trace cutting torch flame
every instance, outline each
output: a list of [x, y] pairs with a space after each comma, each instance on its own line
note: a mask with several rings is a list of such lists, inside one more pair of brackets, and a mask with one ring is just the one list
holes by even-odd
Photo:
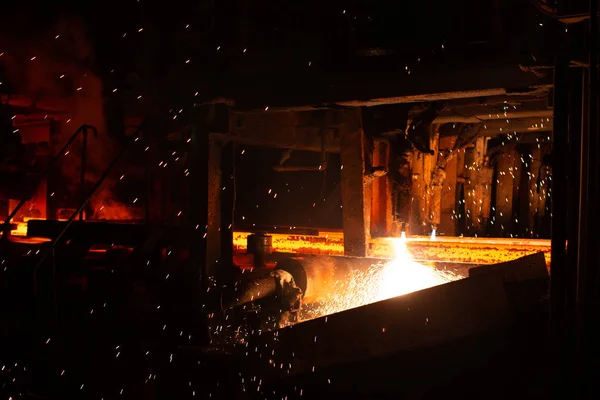
[[414, 292], [463, 278], [450, 272], [437, 270], [433, 267], [416, 262], [408, 250], [406, 236], [403, 232], [400, 238], [390, 239], [395, 251], [395, 258], [391, 260], [382, 260], [381, 263], [373, 264], [367, 271], [354, 271], [346, 279], [335, 282], [332, 288], [331, 294], [326, 300], [316, 304], [308, 304], [304, 311], [302, 319], [306, 320], [339, 312]]
[[430, 240], [432, 241], [436, 240], [436, 229], [434, 229], [436, 228], [432, 229], [432, 234], [431, 232]]
[[396, 257], [384, 265], [379, 274], [377, 301], [384, 300], [449, 282], [451, 279], [432, 267], [414, 261], [408, 250], [405, 236], [398, 239], [392, 239]]

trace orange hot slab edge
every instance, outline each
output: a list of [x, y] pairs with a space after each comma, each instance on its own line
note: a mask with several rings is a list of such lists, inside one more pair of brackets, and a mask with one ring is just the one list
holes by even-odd
[[[523, 256], [540, 252], [544, 252], [547, 265], [550, 266], [550, 240], [538, 239], [473, 238], [453, 237], [438, 237], [432, 241], [429, 237], [415, 237], [407, 239], [407, 247], [416, 261], [424, 261], [477, 264], [491, 264], [509, 261]], [[269, 233], [273, 238], [273, 252], [318, 255], [344, 255], [344, 244], [343, 233], [338, 231], [319, 231], [318, 235], [311, 235], [288, 233]], [[395, 258], [392, 238], [373, 238], [370, 242], [370, 256], [378, 258]], [[246, 252], [246, 240], [250, 232], [239, 232], [235, 231], [233, 240], [235, 253], [242, 253]]]

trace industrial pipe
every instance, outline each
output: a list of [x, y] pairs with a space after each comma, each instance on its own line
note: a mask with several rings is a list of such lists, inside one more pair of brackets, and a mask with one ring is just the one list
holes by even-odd
[[269, 298], [273, 300], [278, 299], [279, 310], [285, 311], [299, 307], [299, 301], [302, 297], [302, 292], [295, 283], [293, 276], [288, 272], [282, 269], [276, 270], [269, 270], [262, 269], [253, 278], [244, 280], [235, 285], [232, 289], [222, 294], [221, 301], [221, 306], [222, 310], [230, 309], [235, 307], [242, 306], [256, 301]]
[[253, 261], [253, 265], [257, 268], [261, 268], [265, 266], [265, 262], [266, 256], [272, 253], [272, 236], [264, 234], [250, 234], [247, 238], [247, 253], [254, 255]]
[[222, 309], [228, 309], [246, 304], [271, 296], [275, 296], [277, 293], [277, 288], [276, 281], [270, 273], [262, 273], [261, 275], [252, 279], [243, 281], [235, 286], [232, 293], [227, 293], [221, 300]]
[[366, 271], [375, 264], [379, 264], [385, 261], [381, 259], [350, 257], [320, 256], [309, 256], [307, 257], [297, 257], [285, 259], [279, 262], [276, 268], [286, 271], [292, 275], [296, 284], [301, 290], [303, 294], [305, 303], [315, 302], [322, 298], [330, 297], [335, 288], [336, 282], [348, 280], [353, 271]]
[[222, 300], [222, 308], [226, 309], [240, 306], [269, 297], [285, 298], [296, 302], [296, 290], [304, 303], [312, 303], [331, 296], [336, 287], [336, 282], [345, 282], [354, 271], [365, 271], [375, 265], [387, 261], [382, 259], [327, 256], [289, 257], [279, 261], [275, 270], [268, 272], [264, 270], [240, 283], [234, 288], [232, 293], [227, 293]]

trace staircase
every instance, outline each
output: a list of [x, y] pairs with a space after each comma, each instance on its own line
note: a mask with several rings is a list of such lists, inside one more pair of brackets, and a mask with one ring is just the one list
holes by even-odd
[[90, 285], [107, 289], [105, 283], [116, 274], [135, 276], [132, 272], [151, 265], [157, 265], [164, 249], [174, 243], [185, 241], [185, 232], [176, 228], [152, 227], [148, 224], [101, 222], [88, 222], [83, 220], [83, 211], [89, 201], [133, 144], [139, 140], [146, 123], [142, 123], [128, 139], [90, 191], [83, 194], [85, 167], [85, 145], [88, 132], [96, 132], [92, 126], [82, 125], [71, 137], [50, 163], [48, 170], [39, 177], [36, 187], [46, 178], [78, 137], [83, 135], [84, 149], [82, 153], [81, 203], [66, 221], [40, 220], [28, 220], [27, 237], [10, 237], [11, 221], [28, 199], [23, 199], [3, 223], [3, 233], [0, 239], [0, 268], [6, 267], [6, 273], [0, 277], [0, 290], [5, 289], [3, 297], [12, 303], [17, 297], [20, 304], [26, 309], [31, 306], [41, 315], [54, 315], [55, 323], [61, 318], [69, 318], [64, 309], [77, 303], [76, 299], [89, 293]]

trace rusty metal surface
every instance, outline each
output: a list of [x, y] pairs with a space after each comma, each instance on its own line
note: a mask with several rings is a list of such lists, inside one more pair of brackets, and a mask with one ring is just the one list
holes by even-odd
[[367, 150], [368, 142], [363, 130], [360, 114], [356, 114], [354, 119], [351, 114], [341, 130], [341, 148], [340, 154], [342, 165], [340, 181], [343, 217], [344, 243], [345, 255], [364, 257], [368, 255], [368, 241], [370, 236], [371, 185], [371, 181], [364, 176], [368, 167]]
[[253, 349], [247, 353], [254, 361], [256, 370], [262, 374], [263, 379], [278, 378], [313, 372], [317, 369], [371, 359], [406, 351], [421, 349], [446, 343], [508, 325], [522, 310], [539, 303], [545, 294], [538, 291], [532, 296], [524, 297], [521, 289], [528, 291], [532, 282], [547, 281], [548, 276], [543, 255], [539, 253], [505, 263], [474, 268], [469, 278], [449, 283], [304, 322], [273, 332], [252, 336], [246, 349]]
[[507, 301], [502, 281], [495, 275], [485, 275], [454, 282], [309, 321], [280, 330], [252, 337], [248, 346], [249, 356], [254, 359], [256, 371], [264, 378], [276, 378], [305, 373], [333, 365], [368, 359], [399, 351], [426, 347], [453, 340], [502, 325], [509, 316]]
[[547, 279], [549, 276], [547, 269], [545, 267], [545, 258], [543, 253], [536, 253], [508, 262], [485, 266], [476, 267], [469, 269], [469, 277], [478, 276], [482, 274], [497, 273], [501, 274], [505, 283], [514, 283], [528, 280], [543, 279]]

